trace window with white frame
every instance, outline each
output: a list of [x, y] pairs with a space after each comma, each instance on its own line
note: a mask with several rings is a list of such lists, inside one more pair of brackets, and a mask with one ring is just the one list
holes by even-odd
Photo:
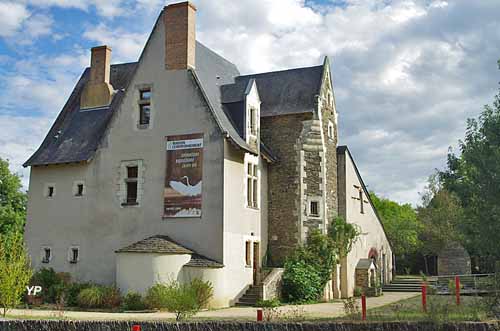
[[321, 198], [318, 197], [308, 198], [307, 214], [309, 217], [318, 218], [322, 216]]
[[329, 139], [333, 140], [335, 135], [335, 129], [334, 124], [330, 121], [328, 121], [328, 135]]
[[257, 108], [256, 108], [252, 106], [252, 107], [249, 108], [249, 134], [252, 136], [257, 136], [258, 128], [258, 119], [257, 121], [258, 116], [257, 112]]
[[52, 257], [52, 251], [50, 247], [46, 246], [45, 246], [41, 248], [41, 262], [44, 263], [48, 263], [51, 261]]
[[85, 195], [85, 186], [84, 181], [75, 181], [73, 184], [73, 195], [76, 197], [80, 197]]
[[120, 168], [120, 186], [121, 206], [137, 206], [140, 204], [142, 193], [142, 160], [138, 160], [134, 161], [123, 161]]
[[251, 162], [247, 162], [246, 167], [246, 177], [247, 199], [247, 207], [258, 208], [258, 182], [259, 184], [258, 175], [258, 165]]
[[80, 251], [78, 246], [72, 246], [69, 248], [68, 255], [68, 261], [73, 264], [76, 264], [79, 260], [80, 256], [79, 251]]
[[44, 195], [45, 197], [50, 199], [54, 197], [56, 193], [56, 188], [54, 183], [46, 183], [44, 187]]

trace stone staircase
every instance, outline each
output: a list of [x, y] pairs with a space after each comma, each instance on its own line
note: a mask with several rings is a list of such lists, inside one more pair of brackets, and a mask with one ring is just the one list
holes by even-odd
[[236, 304], [236, 306], [255, 306], [259, 300], [261, 300], [263, 296], [263, 285], [261, 284], [259, 285], [251, 285], [242, 297], [241, 296]]
[[383, 287], [383, 292], [421, 292], [422, 278], [418, 277], [396, 277], [391, 284], [385, 284]]

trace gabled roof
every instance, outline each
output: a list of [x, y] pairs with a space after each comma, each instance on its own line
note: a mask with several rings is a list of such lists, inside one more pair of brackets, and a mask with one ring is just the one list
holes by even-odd
[[[227, 112], [224, 101], [239, 99], [251, 79], [255, 78], [262, 103], [261, 108], [261, 117], [314, 111], [315, 97], [320, 90], [323, 66], [312, 67], [241, 76], [236, 66], [197, 41], [196, 46], [196, 69], [189, 71], [199, 88], [224, 136], [230, 140], [235, 147], [257, 155], [257, 150], [246, 143], [241, 134], [241, 120]], [[87, 110], [80, 110], [80, 97], [84, 87], [89, 78], [90, 69], [86, 68], [52, 127], [39, 148], [23, 165], [23, 167], [66, 163], [87, 162], [93, 158], [115, 112], [120, 106], [128, 85], [133, 77], [139, 62], [111, 65], [110, 83], [116, 90], [110, 106]], [[266, 147], [265, 152], [270, 155], [270, 151]]]
[[360, 259], [357, 264], [355, 269], [369, 270], [373, 266], [376, 270], [376, 264], [374, 264], [372, 260], [368, 258], [363, 258], [365, 259]]
[[316, 97], [320, 91], [324, 68], [323, 64], [318, 66], [308, 67], [263, 73], [240, 76], [235, 78], [236, 84], [240, 84], [244, 85], [251, 79], [255, 79], [261, 102], [261, 117], [302, 113], [314, 111], [316, 103]]
[[80, 96], [85, 85], [89, 78], [90, 73], [90, 69], [86, 68], [83, 73], [66, 103], [43, 142], [36, 152], [22, 165], [25, 166], [30, 166], [89, 161], [94, 155], [102, 138], [110, 120], [113, 114], [118, 108], [124, 95], [123, 89], [127, 86], [138, 63], [126, 63], [126, 64], [111, 65], [110, 76], [110, 81], [116, 91], [110, 106], [106, 107], [87, 110], [80, 110]]
[[337, 147], [337, 155], [341, 155], [344, 154], [349, 156], [353, 164], [356, 174], [364, 192], [373, 210], [378, 221], [381, 226], [384, 233], [388, 242], [391, 247], [391, 250], [394, 252], [393, 248], [386, 231], [382, 221], [372, 201], [368, 190], [359, 172], [359, 171], [350, 151], [346, 145], [342, 145]]
[[115, 251], [117, 253], [131, 252], [132, 253], [152, 253], [175, 254], [193, 254], [194, 252], [187, 248], [182, 246], [171, 239], [167, 236], [161, 235], [155, 235], [142, 240]]

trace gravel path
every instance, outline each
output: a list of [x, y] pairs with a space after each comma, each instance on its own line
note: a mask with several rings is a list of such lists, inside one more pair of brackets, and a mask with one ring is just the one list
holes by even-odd
[[[57, 319], [62, 318], [74, 320], [156, 320], [175, 319], [174, 314], [165, 312], [147, 313], [114, 313], [92, 312], [66, 311], [62, 313], [58, 311], [27, 309], [17, 309], [8, 311], [8, 316], [12, 318], [48, 318]], [[284, 313], [289, 312], [289, 314], [300, 314], [310, 318], [320, 318], [337, 317], [344, 314], [342, 301], [296, 306], [283, 306], [279, 309]], [[256, 318], [256, 308], [236, 307], [205, 311], [196, 314], [196, 318], [221, 319], [231, 319], [252, 320]], [[368, 309], [382, 306], [419, 295], [418, 293], [395, 293], [389, 292], [380, 297], [367, 298], [367, 307]]]

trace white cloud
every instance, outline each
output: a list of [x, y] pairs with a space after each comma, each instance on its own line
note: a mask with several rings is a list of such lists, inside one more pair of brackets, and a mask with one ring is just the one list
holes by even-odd
[[21, 26], [24, 21], [31, 15], [24, 5], [17, 3], [0, 1], [0, 37], [12, 37]]
[[123, 62], [136, 61], [138, 58], [143, 48], [149, 33], [131, 33], [121, 28], [115, 29], [111, 29], [102, 23], [97, 26], [88, 28], [83, 35], [86, 39], [98, 42], [98, 43], [107, 45], [111, 47], [113, 51], [112, 62]]

